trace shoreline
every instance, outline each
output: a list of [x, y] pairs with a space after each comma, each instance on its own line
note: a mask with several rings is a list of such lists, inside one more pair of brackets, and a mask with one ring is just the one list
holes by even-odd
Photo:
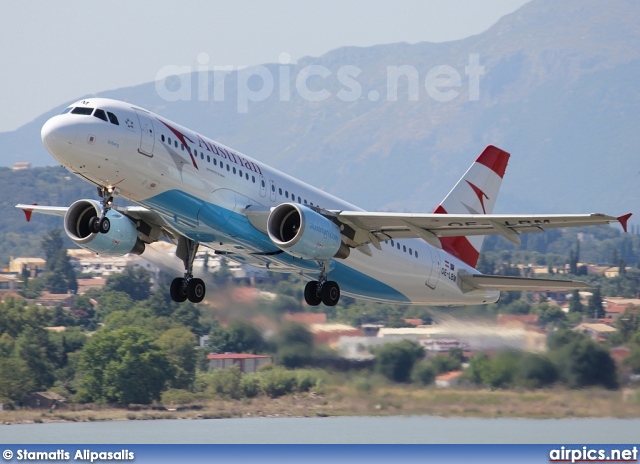
[[546, 419], [577, 418], [608, 418], [631, 419], [640, 417], [640, 390], [611, 391], [598, 389], [586, 390], [566, 390], [502, 391], [443, 389], [416, 389], [408, 387], [387, 387], [364, 393], [352, 387], [324, 387], [325, 393], [315, 393], [294, 394], [272, 399], [264, 396], [242, 400], [219, 399], [204, 401], [190, 405], [138, 405], [126, 407], [72, 404], [52, 411], [48, 410], [26, 409], [11, 411], [0, 411], [0, 425], [15, 425], [22, 424], [135, 420], [193, 420], [262, 417], [274, 418], [278, 417], [407, 416]]

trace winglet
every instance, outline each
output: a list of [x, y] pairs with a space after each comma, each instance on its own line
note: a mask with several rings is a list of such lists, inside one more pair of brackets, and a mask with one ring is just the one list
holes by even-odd
[[[23, 211], [25, 215], [27, 222], [30, 222], [33, 211], [32, 209], [23, 208]], [[37, 202], [32, 205], [37, 206]]]
[[618, 217], [617, 219], [620, 223], [625, 233], [627, 232], [627, 224], [628, 220], [632, 215], [632, 213], [628, 213], [628, 214]]

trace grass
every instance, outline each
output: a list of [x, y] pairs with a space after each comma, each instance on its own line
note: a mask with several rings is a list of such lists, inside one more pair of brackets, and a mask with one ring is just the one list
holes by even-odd
[[503, 391], [421, 388], [372, 382], [372, 389], [365, 390], [355, 382], [347, 382], [342, 385], [333, 385], [319, 393], [299, 393], [273, 399], [262, 396], [246, 400], [211, 400], [201, 402], [198, 408], [175, 411], [151, 410], [132, 410], [101, 405], [75, 405], [52, 412], [37, 410], [0, 411], [0, 423], [88, 422], [93, 421], [119, 420], [200, 419], [216, 419], [240, 417], [318, 417], [339, 416], [434, 415], [446, 417], [484, 417], [557, 418], [612, 417], [625, 418], [640, 417], [640, 393], [636, 391], [611, 391], [599, 389], [581, 390], [554, 389], [531, 391]]

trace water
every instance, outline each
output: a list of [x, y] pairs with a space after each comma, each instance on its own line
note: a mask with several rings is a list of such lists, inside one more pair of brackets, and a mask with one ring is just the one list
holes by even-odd
[[263, 444], [327, 444], [378, 444], [487, 443], [635, 443], [639, 439], [640, 419], [519, 419], [451, 418], [411, 416], [406, 417], [344, 417], [322, 418], [254, 418], [199, 420], [150, 420], [12, 425], [0, 425], [0, 443], [9, 444], [117, 443], [140, 444], [242, 444], [246, 443]]

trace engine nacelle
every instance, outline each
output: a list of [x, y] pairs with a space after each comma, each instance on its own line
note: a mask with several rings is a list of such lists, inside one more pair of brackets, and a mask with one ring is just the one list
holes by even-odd
[[304, 259], [328, 260], [334, 257], [345, 258], [349, 255], [349, 248], [342, 243], [340, 231], [338, 227], [327, 218], [307, 207], [296, 203], [284, 203], [275, 207], [268, 217], [267, 227], [268, 235], [276, 246], [293, 256]]
[[80, 200], [73, 203], [69, 208], [64, 218], [64, 225], [65, 231], [73, 243], [91, 251], [101, 254], [121, 256], [128, 253], [141, 254], [144, 250], [144, 243], [138, 239], [136, 225], [127, 217], [115, 210], [109, 210], [106, 215], [110, 222], [111, 227], [108, 233], [93, 233], [89, 226], [89, 222], [92, 217], [99, 217], [102, 209], [100, 202], [93, 200]]

